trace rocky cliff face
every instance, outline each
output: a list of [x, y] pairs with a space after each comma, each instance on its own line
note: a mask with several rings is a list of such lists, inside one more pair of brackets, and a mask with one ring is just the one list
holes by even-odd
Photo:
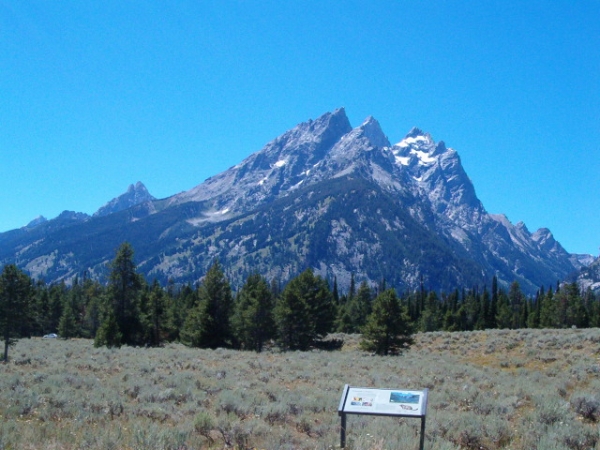
[[371, 116], [355, 129], [351, 126], [343, 108], [296, 126], [235, 166], [184, 193], [156, 201], [140, 182], [99, 210], [93, 217], [72, 226], [66, 241], [60, 233], [36, 235], [36, 230], [49, 230], [52, 220], [31, 229], [28, 234], [0, 235], [0, 261], [16, 257], [22, 265], [37, 274], [54, 279], [65, 278], [84, 270], [101, 275], [120, 239], [132, 242], [140, 262], [138, 267], [150, 277], [184, 282], [199, 279], [212, 259], [218, 256], [235, 286], [253, 271], [284, 281], [309, 266], [342, 285], [352, 274], [375, 283], [384, 278], [399, 289], [415, 288], [422, 278], [430, 289], [446, 289], [488, 283], [495, 274], [503, 284], [518, 280], [526, 291], [533, 292], [541, 285], [551, 285], [577, 268], [577, 260], [567, 253], [545, 228], [530, 234], [524, 224], [512, 225], [504, 216], [487, 214], [463, 168], [458, 153], [415, 127], [397, 144], [391, 145], [377, 121]]

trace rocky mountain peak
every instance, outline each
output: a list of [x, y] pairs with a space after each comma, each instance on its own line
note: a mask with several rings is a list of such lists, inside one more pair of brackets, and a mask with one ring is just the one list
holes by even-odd
[[372, 144], [380, 148], [385, 147], [389, 147], [390, 143], [387, 137], [384, 133], [378, 121], [374, 117], [368, 116], [363, 123], [359, 128], [361, 130], [365, 137], [367, 137]]
[[115, 213], [139, 204], [156, 200], [149, 192], [142, 182], [138, 181], [135, 185], [131, 184], [125, 193], [113, 199], [100, 208], [94, 213], [93, 217], [100, 217]]
[[425, 136], [426, 134], [420, 128], [416, 127], [412, 127], [405, 137], [406, 138], [413, 138], [419, 136]]
[[29, 222], [25, 227], [26, 228], [33, 228], [43, 223], [47, 222], [47, 219], [42, 215], [40, 215]]

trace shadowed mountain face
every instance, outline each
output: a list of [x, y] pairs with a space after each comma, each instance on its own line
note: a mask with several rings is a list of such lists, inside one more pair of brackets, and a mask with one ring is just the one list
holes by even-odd
[[480, 202], [456, 152], [415, 127], [399, 143], [391, 145], [375, 118], [369, 117], [358, 127], [352, 128], [343, 108], [291, 129], [237, 165], [208, 179], [191, 190], [157, 201], [140, 182], [124, 194], [108, 203], [92, 216], [66, 212], [54, 220], [32, 222], [28, 227], [0, 234], [0, 263], [15, 262], [35, 276], [51, 281], [70, 278], [83, 272], [102, 279], [118, 245], [126, 239], [135, 247], [138, 269], [150, 279], [194, 282], [201, 278], [214, 257], [220, 260], [234, 286], [241, 284], [249, 273], [257, 272], [284, 282], [308, 267], [345, 288], [353, 272], [357, 280], [382, 281], [401, 290], [417, 288], [422, 280], [427, 288], [447, 290], [488, 283], [495, 274], [504, 285], [517, 280], [526, 292], [534, 292], [540, 285], [552, 285], [578, 268], [578, 260], [566, 252], [546, 228], [530, 233], [523, 223], [512, 225], [505, 216], [488, 214]]

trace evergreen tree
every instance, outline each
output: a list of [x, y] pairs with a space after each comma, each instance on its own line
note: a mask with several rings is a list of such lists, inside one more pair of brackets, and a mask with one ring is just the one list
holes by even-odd
[[521, 328], [525, 326], [523, 319], [524, 314], [523, 313], [524, 303], [525, 303], [523, 294], [517, 281], [513, 281], [510, 286], [508, 295], [510, 308], [512, 317], [510, 327], [508, 328], [515, 329]]
[[482, 306], [481, 306], [483, 322], [483, 327], [478, 329], [490, 329], [496, 324], [491, 315], [491, 302], [490, 295], [485, 285], [481, 298], [481, 302]]
[[49, 330], [48, 322], [49, 312], [49, 292], [48, 288], [44, 282], [39, 279], [35, 284], [33, 291], [31, 311], [31, 319], [34, 324], [34, 333], [38, 335], [44, 335], [56, 330]]
[[588, 325], [591, 327], [600, 327], [600, 303], [596, 297], [591, 287], [588, 287], [584, 295], [584, 303], [586, 310], [588, 314], [589, 321]]
[[307, 269], [298, 276], [290, 281], [283, 291], [274, 311], [278, 339], [283, 349], [306, 350], [317, 340], [321, 339], [332, 330], [335, 318], [335, 307], [332, 296], [326, 281], [319, 276], [315, 276], [312, 269]]
[[341, 317], [338, 321], [338, 325], [337, 329], [341, 332], [348, 333], [358, 333], [360, 329], [366, 322], [367, 317], [371, 313], [372, 295], [372, 291], [367, 282], [363, 280], [360, 285], [358, 291], [348, 301], [344, 306]]
[[[350, 334], [355, 332], [354, 329], [354, 325], [351, 318], [349, 310], [349, 303], [343, 303], [338, 310], [338, 315], [336, 319], [335, 328], [338, 332], [342, 333], [346, 333]], [[345, 300], [345, 296], [341, 298]]]
[[557, 304], [555, 300], [552, 288], [551, 287], [542, 299], [540, 314], [540, 327], [545, 328], [556, 328], [560, 326], [558, 314], [558, 309]]
[[498, 282], [497, 277], [498, 276], [494, 275], [492, 281], [491, 299], [489, 311], [490, 322], [488, 324], [489, 328], [498, 328], [498, 323], [497, 325], [496, 319], [498, 312]]
[[64, 339], [69, 339], [78, 336], [77, 329], [77, 323], [75, 314], [72, 302], [68, 298], [63, 307], [62, 314], [59, 321], [58, 330], [58, 336]]
[[475, 329], [476, 324], [480, 321], [481, 313], [481, 301], [478, 294], [474, 289], [470, 291], [465, 293], [463, 305], [463, 321], [462, 325], [460, 329], [463, 331], [471, 331]]
[[189, 313], [197, 302], [197, 294], [192, 288], [190, 284], [186, 284], [177, 292], [173, 292], [172, 295], [167, 295], [166, 302], [165, 325], [164, 332], [168, 341], [176, 341], [181, 339], [180, 333], [184, 327], [184, 325]]
[[156, 279], [151, 286], [142, 296], [142, 321], [144, 332], [144, 340], [147, 345], [154, 346], [160, 345], [162, 338], [162, 334], [164, 326], [165, 306], [165, 292]]
[[[114, 331], [120, 338], [120, 344], [137, 345], [143, 343], [143, 332], [141, 324], [139, 301], [142, 288], [142, 277], [137, 273], [134, 261], [134, 252], [132, 246], [125, 241], [118, 249], [115, 258], [111, 264], [111, 271], [109, 279], [105, 309], [104, 322], [114, 320], [117, 327], [112, 323], [103, 323], [100, 328], [105, 332]], [[100, 340], [114, 343], [115, 339], [108, 337]]]
[[332, 293], [333, 300], [335, 305], [339, 305], [340, 303], [340, 298], [339, 294], [338, 289], [337, 277], [334, 277]]
[[48, 320], [46, 321], [49, 332], [57, 332], [59, 322], [62, 315], [62, 308], [66, 300], [67, 294], [67, 288], [64, 282], [50, 286], [49, 297], [49, 311]]
[[85, 304], [81, 328], [82, 337], [89, 338], [94, 338], [100, 325], [101, 319], [101, 311], [102, 305], [105, 301], [105, 288], [97, 281], [86, 278], [83, 283], [84, 299], [85, 297], [84, 304]]
[[356, 294], [356, 287], [355, 276], [353, 272], [352, 271], [351, 276], [349, 289], [348, 296], [348, 301], [350, 301]]
[[538, 290], [530, 308], [529, 314], [527, 318], [527, 328], [539, 328], [540, 324], [541, 307], [542, 299], [544, 295], [544, 291], [543, 287]]
[[[588, 327], [588, 317], [583, 300], [580, 295], [579, 287], [576, 281], [571, 283], [566, 284], [559, 294], [559, 298], [564, 296], [566, 305], [565, 324], [568, 327]], [[560, 298], [558, 303], [561, 303]]]
[[15, 338], [19, 336], [29, 318], [29, 313], [32, 290], [32, 283], [30, 278], [13, 264], [9, 264], [4, 267], [0, 276], [0, 330], [2, 339], [4, 342], [4, 350], [3, 361], [8, 362], [8, 350], [10, 345], [14, 344]]
[[442, 326], [445, 331], [457, 331], [461, 328], [459, 327], [460, 321], [460, 314], [458, 304], [459, 293], [456, 288], [452, 293], [448, 295], [445, 302], [445, 311], [443, 317], [443, 322]]
[[422, 312], [419, 323], [419, 329], [423, 332], [435, 331], [440, 329], [442, 324], [443, 319], [440, 314], [440, 303], [435, 291], [430, 291], [427, 295], [425, 300], [423, 312]]
[[230, 322], [233, 309], [233, 299], [229, 283], [224, 274], [218, 261], [216, 259], [209, 269], [203, 282], [198, 291], [198, 303], [190, 313], [184, 324], [184, 330], [182, 330], [182, 341], [188, 345], [206, 348], [214, 348], [230, 346], [232, 337]]
[[352, 313], [352, 319], [356, 327], [356, 331], [359, 331], [362, 326], [366, 323], [367, 317], [372, 313], [372, 302], [373, 298], [372, 289], [364, 279], [360, 285], [358, 290], [354, 298]]
[[105, 346], [109, 348], [120, 347], [123, 341], [121, 332], [120, 332], [115, 314], [113, 310], [108, 310], [105, 320], [103, 320], [96, 334], [94, 342], [94, 347], [100, 347]]
[[316, 334], [310, 305], [303, 296], [296, 279], [292, 279], [284, 289], [274, 309], [274, 315], [277, 333], [277, 339], [279, 343], [284, 350], [307, 350], [313, 342]]
[[496, 319], [497, 326], [499, 329], [512, 328], [514, 325], [513, 315], [513, 311], [511, 307], [509, 298], [504, 290], [500, 289], [498, 293], [498, 299]]
[[258, 274], [253, 274], [248, 277], [245, 283], [242, 287], [235, 305], [232, 320], [232, 330], [236, 340], [242, 348], [261, 352], [265, 343], [274, 336], [273, 301], [269, 285], [265, 279]]
[[413, 343], [412, 332], [408, 315], [406, 308], [402, 307], [394, 289], [388, 289], [377, 296], [373, 303], [373, 308], [362, 331], [363, 335], [360, 345], [364, 350], [371, 351], [381, 355], [395, 354], [399, 353]]

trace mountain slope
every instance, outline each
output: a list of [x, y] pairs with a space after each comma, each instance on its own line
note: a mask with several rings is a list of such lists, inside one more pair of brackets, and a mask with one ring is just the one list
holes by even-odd
[[296, 126], [238, 164], [186, 192], [161, 200], [154, 199], [140, 182], [99, 210], [93, 217], [54, 219], [29, 228], [0, 234], [0, 263], [15, 261], [34, 275], [51, 280], [66, 279], [84, 271], [101, 278], [118, 245], [126, 239], [134, 246], [141, 271], [151, 278], [186, 282], [199, 280], [214, 257], [219, 257], [234, 285], [240, 285], [248, 274], [255, 271], [283, 282], [309, 266], [343, 286], [352, 273], [375, 284], [382, 279], [399, 289], [414, 289], [422, 279], [429, 289], [446, 289], [488, 283], [495, 274], [505, 286], [516, 279], [528, 293], [543, 285], [551, 285], [577, 269], [577, 259], [567, 253], [545, 228], [530, 234], [524, 224], [512, 225], [504, 216], [487, 214], [462, 166], [458, 153], [415, 127], [397, 144], [391, 145], [377, 121], [370, 116], [358, 127], [352, 128], [343, 108]]

